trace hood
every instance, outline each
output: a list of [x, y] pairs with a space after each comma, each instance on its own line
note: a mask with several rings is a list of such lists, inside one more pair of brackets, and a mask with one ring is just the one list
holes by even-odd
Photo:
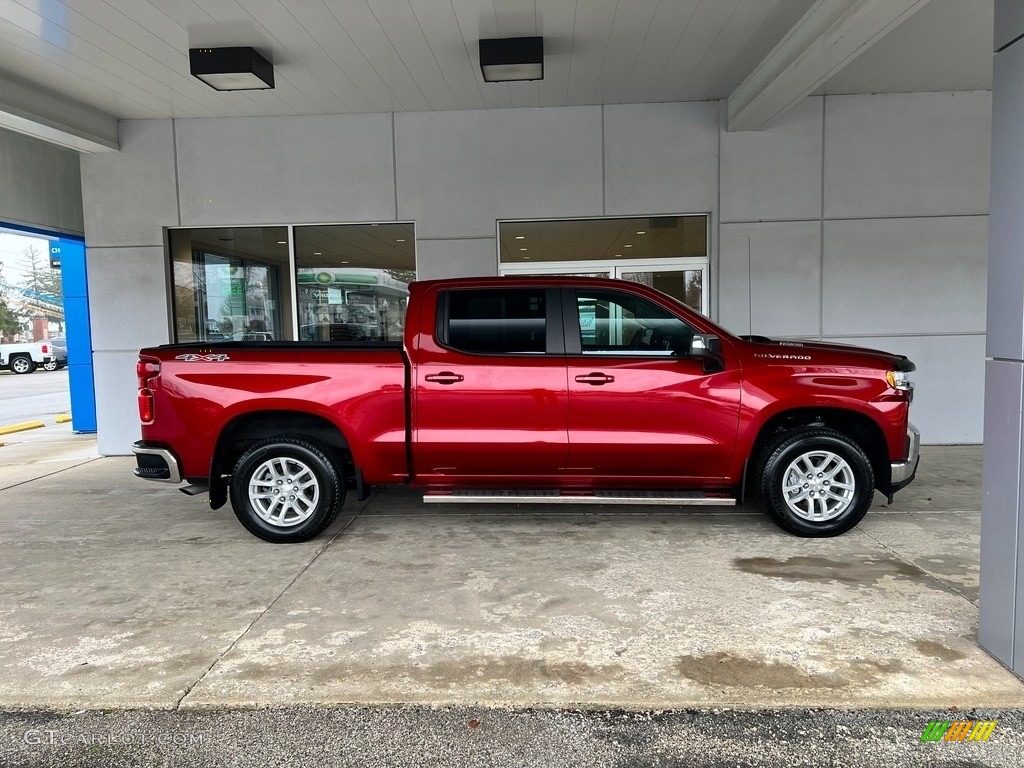
[[883, 365], [898, 371], [911, 372], [916, 370], [916, 365], [905, 356], [870, 348], [838, 343], [788, 339], [778, 340], [756, 335], [746, 335], [739, 338], [748, 343], [754, 356], [770, 361], [787, 362], [791, 363], [809, 359], [813, 361], [817, 353], [823, 358], [822, 362], [831, 362], [840, 358], [852, 356], [875, 358], [878, 365]]

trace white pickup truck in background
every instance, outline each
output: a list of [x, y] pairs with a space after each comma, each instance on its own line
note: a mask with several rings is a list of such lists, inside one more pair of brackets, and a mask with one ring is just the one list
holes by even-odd
[[54, 345], [48, 341], [41, 342], [0, 344], [0, 370], [5, 368], [15, 373], [20, 374], [32, 373], [39, 366], [53, 365], [57, 361], [56, 351]]

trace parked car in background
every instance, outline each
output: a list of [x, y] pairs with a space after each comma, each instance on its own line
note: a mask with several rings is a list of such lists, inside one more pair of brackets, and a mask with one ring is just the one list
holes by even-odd
[[53, 362], [56, 358], [53, 344], [48, 341], [36, 342], [4, 344], [0, 344], [0, 368], [6, 368], [17, 374], [23, 374], [32, 373], [37, 367], [46, 365]]
[[58, 370], [67, 366], [68, 357], [67, 354], [67, 342], [66, 337], [56, 337], [48, 340], [53, 347], [54, 359], [45, 363], [41, 367], [47, 372]]

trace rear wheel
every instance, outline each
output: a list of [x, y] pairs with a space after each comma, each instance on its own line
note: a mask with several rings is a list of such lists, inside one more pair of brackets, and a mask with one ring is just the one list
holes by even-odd
[[841, 433], [827, 428], [805, 428], [784, 435], [766, 448], [761, 463], [760, 496], [763, 509], [779, 526], [793, 534], [806, 537], [825, 537], [839, 535], [851, 529], [862, 520], [871, 504], [874, 490], [874, 477], [869, 459], [857, 443]]
[[258, 537], [270, 542], [281, 543], [305, 541], [319, 534], [333, 522], [341, 509], [345, 494], [340, 472], [324, 447], [313, 441], [298, 437], [278, 437], [262, 441], [249, 448], [238, 461], [232, 473], [230, 492], [232, 506], [237, 517], [244, 527]]
[[25, 374], [32, 373], [35, 369], [35, 363], [27, 355], [19, 355], [11, 358], [9, 362], [9, 367], [11, 371], [17, 374]]

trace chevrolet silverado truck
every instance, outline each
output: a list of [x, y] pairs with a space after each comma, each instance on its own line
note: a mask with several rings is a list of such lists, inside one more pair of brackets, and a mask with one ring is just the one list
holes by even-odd
[[34, 372], [37, 367], [43, 367], [47, 370], [57, 362], [57, 354], [53, 345], [47, 341], [39, 342], [0, 344], [0, 369], [6, 368], [16, 374], [25, 374]]
[[669, 295], [632, 282], [576, 277], [429, 280], [411, 284], [402, 343], [306, 343], [270, 341], [169, 345], [141, 350], [137, 368], [142, 440], [134, 445], [137, 477], [187, 486], [185, 493], [208, 493], [214, 510], [230, 501], [239, 522], [255, 536], [274, 542], [306, 541], [334, 521], [348, 492], [364, 501], [377, 485], [406, 484], [423, 489], [425, 502], [730, 505], [756, 494], [765, 512], [785, 531], [807, 537], [835, 536], [849, 530], [865, 517], [876, 489], [889, 498], [913, 479], [918, 465], [919, 433], [909, 422], [914, 364], [901, 355], [837, 344], [735, 336]]

